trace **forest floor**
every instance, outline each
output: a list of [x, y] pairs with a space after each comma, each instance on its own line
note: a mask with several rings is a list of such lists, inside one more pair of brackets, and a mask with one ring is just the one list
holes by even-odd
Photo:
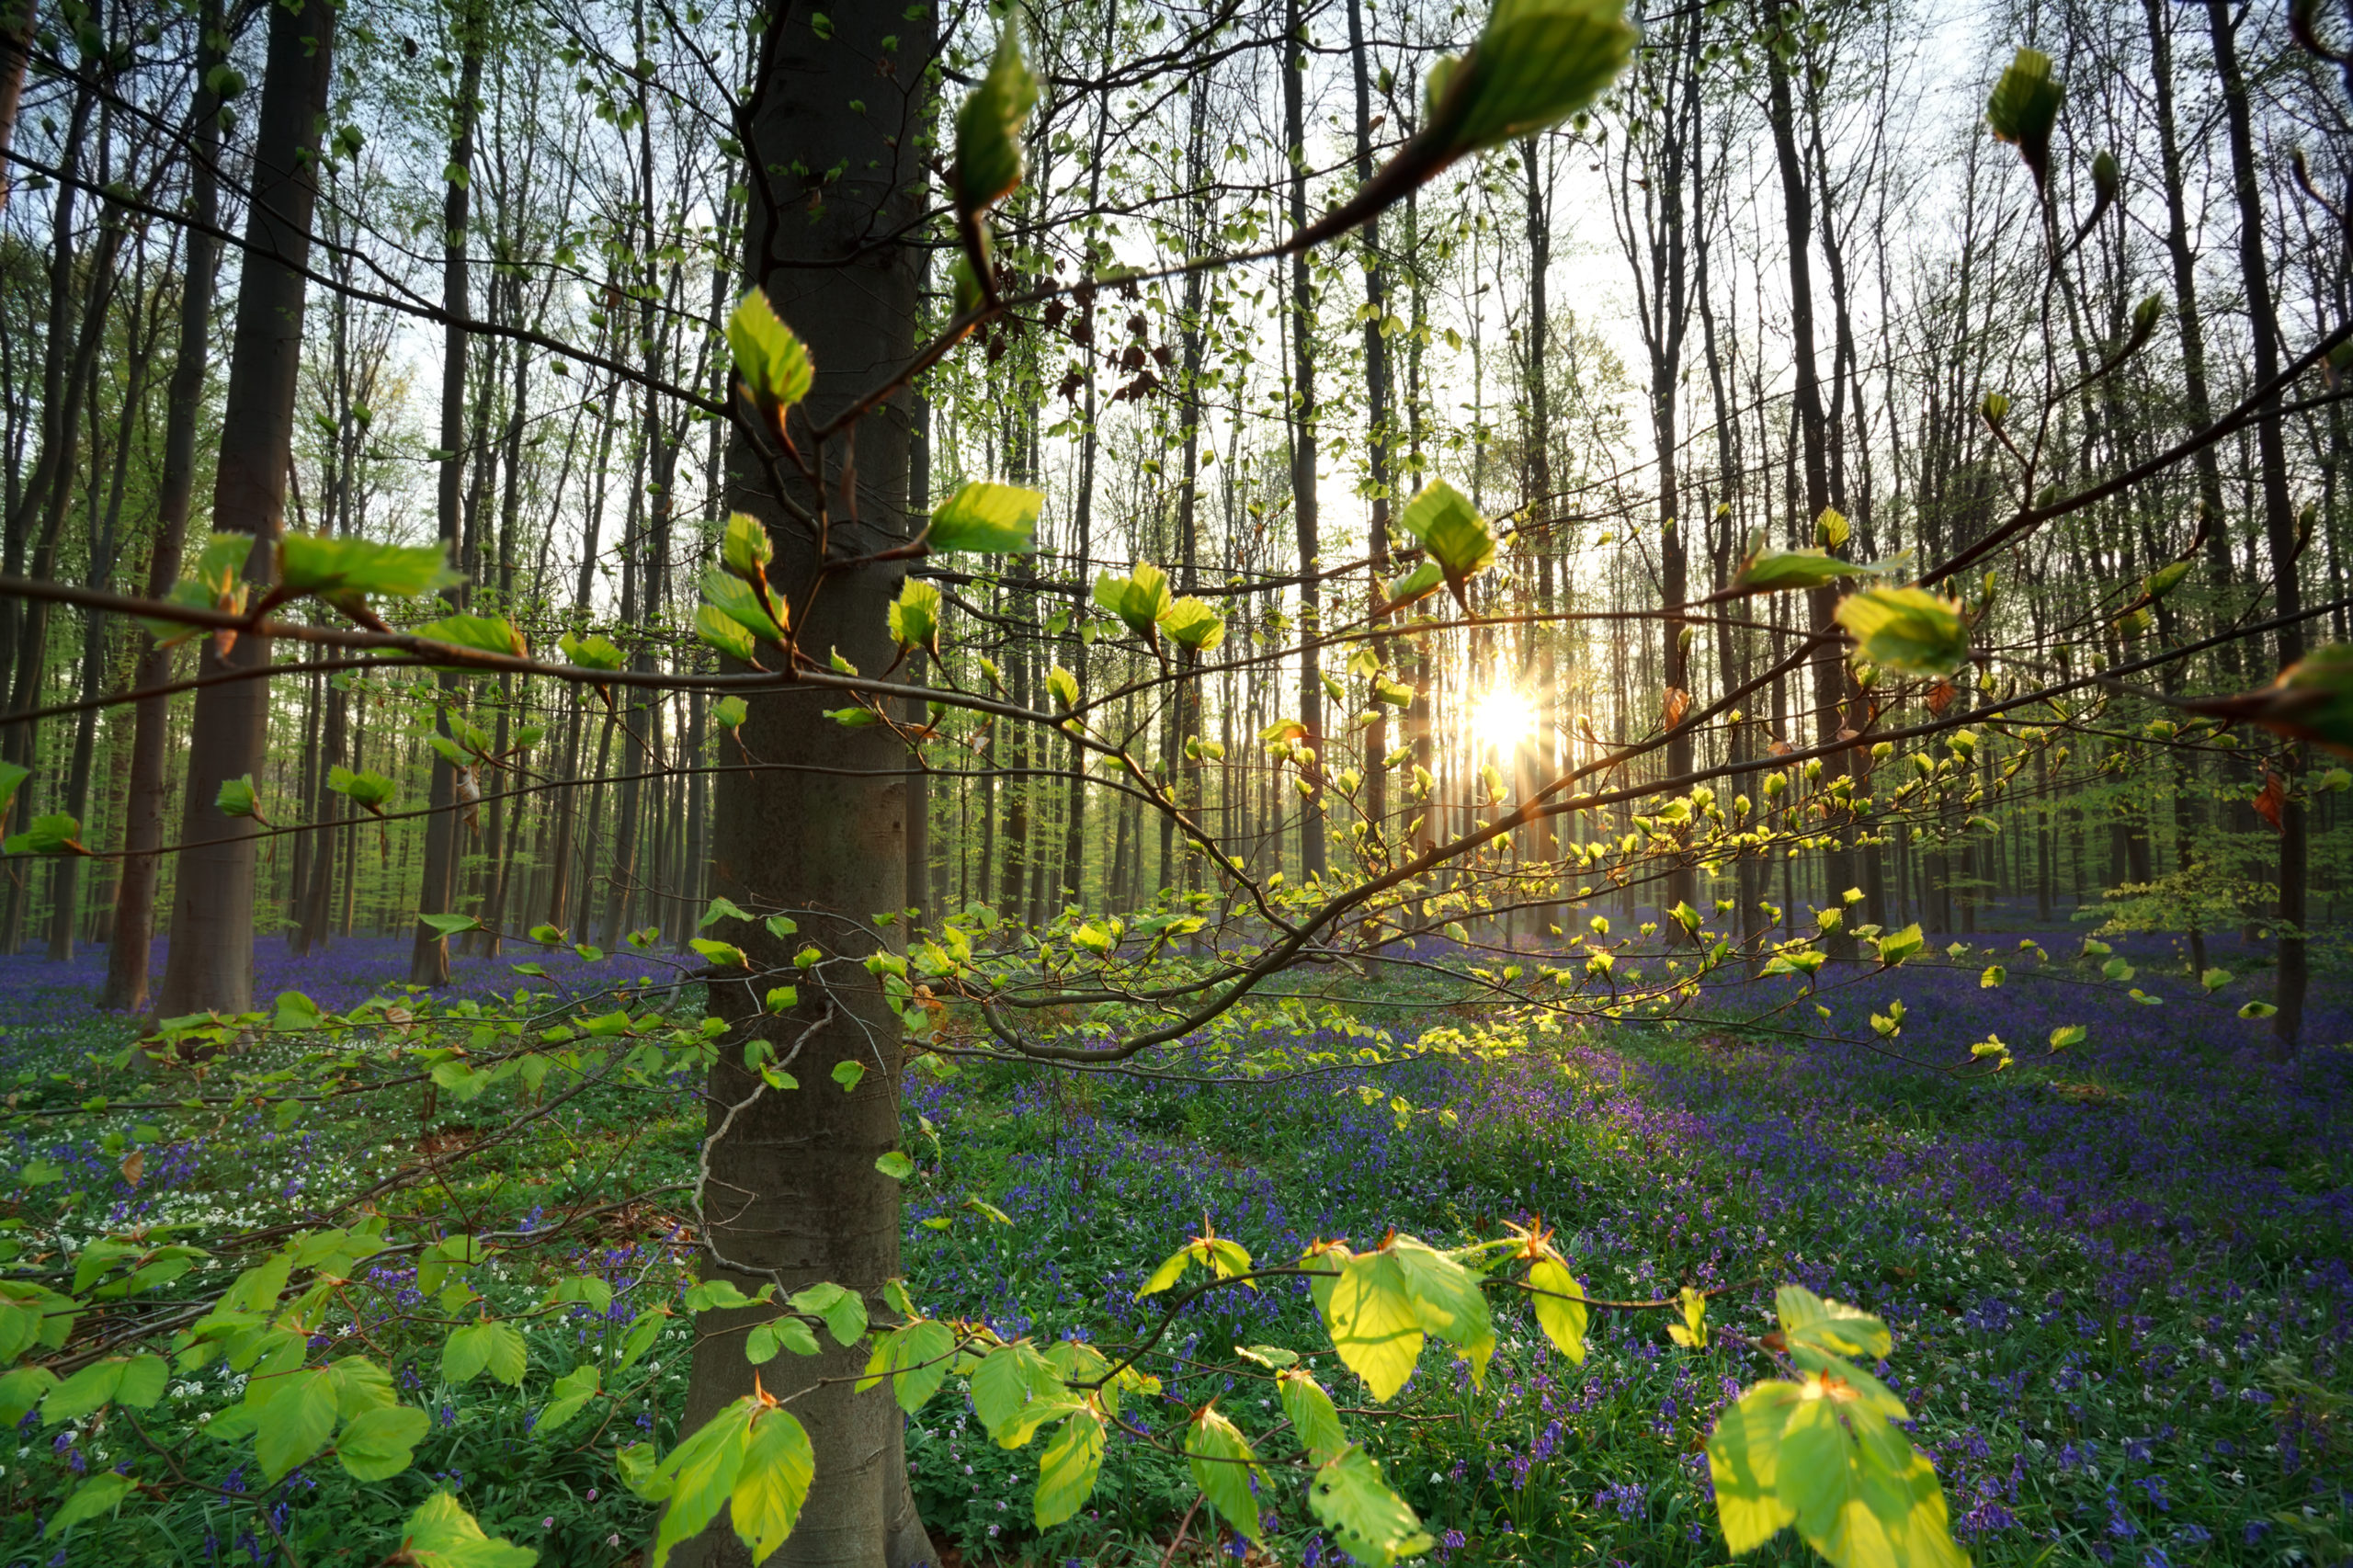
[[[1909, 1403], [1965, 1544], [1981, 1564], [2336, 1563], [2353, 1553], [2353, 974], [2322, 960], [2305, 1054], [2284, 1069], [2262, 1060], [2267, 1026], [2235, 1011], [2269, 986], [2250, 954], [2219, 942], [2208, 960], [2243, 975], [2206, 998], [2167, 937], [2118, 938], [2143, 1002], [2071, 955], [2081, 933], [2041, 931], [2040, 960], [2010, 932], [1972, 936], [1967, 954], [1770, 995], [1864, 1044], [1822, 1046], [1699, 1020], [1534, 1035], [1507, 1057], [1212, 1086], [978, 1068], [910, 1083], [907, 1270], [927, 1311], [987, 1319], [1004, 1334], [1120, 1341], [1154, 1316], [1132, 1291], [1203, 1216], [1265, 1262], [1285, 1262], [1318, 1236], [1373, 1242], [1390, 1226], [1452, 1245], [1541, 1216], [1591, 1293], [1621, 1299], [1722, 1284], [1706, 1350], [1670, 1346], [1661, 1314], [1598, 1313], [1582, 1367], [1555, 1354], [1511, 1303], [1482, 1387], [1435, 1348], [1390, 1410], [1352, 1417], [1453, 1562], [1722, 1563], [1699, 1447], [1723, 1400], [1771, 1369], [1752, 1338], [1769, 1324], [1772, 1282], [1790, 1278], [1885, 1316], [1896, 1343], [1880, 1374]], [[543, 1319], [522, 1389], [440, 1386], [427, 1339], [373, 1346], [437, 1422], [408, 1477], [359, 1488], [323, 1464], [269, 1488], [200, 1431], [233, 1392], [220, 1378], [183, 1381], [142, 1424], [192, 1485], [56, 1545], [37, 1540], [41, 1516], [89, 1464], [155, 1461], [128, 1433], [25, 1426], [1, 1464], [0, 1562], [281, 1562], [269, 1525], [300, 1563], [378, 1562], [429, 1485], [451, 1483], [489, 1529], [540, 1549], [544, 1564], [626, 1563], [645, 1538], [647, 1512], [617, 1483], [609, 1450], [647, 1434], [666, 1445], [683, 1391], [682, 1328], [654, 1348], [651, 1383], [599, 1426], [531, 1433], [550, 1378], [602, 1353], [632, 1313], [682, 1288], [676, 1191], [565, 1233], [550, 1271], [601, 1273], [622, 1290], [611, 1312]], [[426, 1127], [318, 1120], [161, 1142], [127, 1176], [138, 1123], [102, 1116], [14, 1142], [8, 1165], [50, 1161], [63, 1178], [11, 1196], [12, 1216], [68, 1233], [180, 1222], [217, 1233], [464, 1140], [498, 1114], [486, 1099]], [[1040, 1538], [1029, 1520], [1038, 1452], [997, 1449], [944, 1392], [910, 1428], [918, 1500], [944, 1551], [1038, 1564], [1160, 1562], [1193, 1494], [1180, 1463], [1142, 1439], [1115, 1439], [1092, 1508]], [[701, 1118], [685, 1092], [660, 1092], [661, 1109], [616, 1093], [489, 1160], [445, 1201], [477, 1229], [549, 1226], [598, 1196], [676, 1182]], [[1255, 1433], [1275, 1426], [1268, 1389], [1235, 1346], [1320, 1344], [1303, 1287], [1205, 1296], [1164, 1340], [1165, 1400], [1128, 1410], [1163, 1438], [1211, 1395]], [[93, 1009], [103, 953], [66, 965], [0, 960], [0, 1076], [27, 1084], [128, 1039], [125, 1024]], [[299, 961], [262, 955], [261, 994], [291, 986], [346, 1008], [404, 968], [404, 944], [360, 941]], [[1267, 1017], [1268, 1036], [1301, 1052], [1360, 1046], [1364, 1028], [1417, 1033], [1444, 998], [1395, 991], [1332, 1016]], [[1995, 1032], [2017, 1052], [2008, 1072], [1963, 1080], [1882, 1055], [1867, 1019], [1899, 996], [1909, 1008], [1896, 1051], [1948, 1062]], [[1316, 1568], [1335, 1555], [1284, 1482], [1272, 1558]], [[381, 1268], [369, 1281], [387, 1323], [422, 1301], [407, 1268]], [[483, 1287], [502, 1307], [529, 1305], [546, 1284], [519, 1264]], [[1180, 1557], [1229, 1550], [1199, 1517]], [[504, 963], [474, 960], [460, 985], [505, 983]], [[1757, 1560], [1796, 1563], [1807, 1555], [1786, 1535]], [[2089, 1037], [2053, 1053], [2051, 1029], [2073, 1023]]]

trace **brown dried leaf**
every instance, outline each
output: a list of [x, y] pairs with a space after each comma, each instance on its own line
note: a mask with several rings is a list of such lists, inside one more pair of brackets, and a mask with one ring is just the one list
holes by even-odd
[[1958, 695], [1956, 687], [1949, 681], [1939, 681], [1931, 689], [1927, 698], [1927, 705], [1931, 715], [1939, 719], [1950, 709]]
[[1665, 727], [1671, 730], [1680, 723], [1690, 704], [1689, 693], [1682, 688], [1671, 687], [1665, 688], [1663, 712]]
[[2254, 810], [2275, 832], [2282, 831], [2282, 818], [2286, 800], [2283, 782], [2279, 775], [2267, 767], [2264, 787], [2251, 802]]

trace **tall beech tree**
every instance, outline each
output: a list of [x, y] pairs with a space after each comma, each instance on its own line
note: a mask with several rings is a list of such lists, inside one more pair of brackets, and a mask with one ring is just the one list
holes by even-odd
[[[250, 537], [241, 599], [266, 600], [276, 579], [276, 544], [283, 529], [322, 137], [333, 71], [337, 14], [331, 0], [295, 0], [270, 7], [266, 71], [255, 131], [251, 192], [210, 519], [214, 532]], [[202, 686], [196, 698], [186, 774], [167, 966], [155, 1006], [165, 1017], [210, 1010], [244, 1012], [252, 1003], [257, 823], [220, 810], [222, 786], [256, 775], [264, 764], [270, 697], [267, 678], [232, 678]], [[273, 660], [273, 639], [255, 631], [202, 638], [200, 678], [259, 670]]]

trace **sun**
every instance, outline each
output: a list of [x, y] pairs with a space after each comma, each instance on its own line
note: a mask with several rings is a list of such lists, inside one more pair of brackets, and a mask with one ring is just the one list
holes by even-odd
[[1530, 736], [1535, 727], [1534, 707], [1526, 695], [1509, 682], [1499, 678], [1494, 686], [1473, 702], [1471, 714], [1471, 726], [1473, 741], [1481, 747], [1505, 754]]

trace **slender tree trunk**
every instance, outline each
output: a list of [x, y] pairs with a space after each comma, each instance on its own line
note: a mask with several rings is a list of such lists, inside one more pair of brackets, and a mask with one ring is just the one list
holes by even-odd
[[[1830, 506], [1827, 424], [1817, 370], [1811, 263], [1812, 199], [1796, 140], [1790, 65], [1768, 39], [1765, 52], [1768, 68], [1768, 119], [1780, 176], [1790, 272], [1790, 326], [1794, 364], [1793, 403], [1802, 449], [1805, 521], [1808, 525]], [[1848, 677], [1840, 657], [1834, 613], [1840, 592], [1833, 586], [1809, 591], [1810, 631], [1831, 641], [1813, 655], [1816, 744], [1833, 743], [1841, 729], [1841, 700]], [[1851, 881], [1852, 856], [1842, 840], [1835, 840], [1822, 858], [1829, 900], [1836, 901]], [[1775, 0], [1771, 15], [1774, 27], [1790, 30], [1805, 25], [1781, 0]], [[1827, 944], [1835, 959], [1852, 959], [1855, 938], [1842, 926]], [[1851, 771], [1851, 753], [1838, 752], [1825, 768], [1825, 778]]]
[[[746, 947], [756, 965], [781, 965], [805, 942], [828, 957], [801, 985], [799, 1006], [779, 1017], [745, 986], [714, 986], [711, 1008], [733, 1028], [711, 1074], [705, 1236], [718, 1256], [706, 1270], [750, 1288], [834, 1280], [863, 1294], [880, 1316], [881, 1284], [900, 1272], [899, 1189], [873, 1163], [898, 1142], [899, 1026], [863, 967], [875, 915], [905, 906], [905, 793], [902, 744], [887, 727], [848, 730], [819, 721], [811, 693], [776, 691], [752, 697], [743, 739], [753, 755], [787, 765], [774, 771], [721, 774], [716, 782], [712, 891], [750, 910], [793, 909], [801, 929], [786, 943], [756, 926], [720, 928]], [[925, 93], [934, 22], [890, 0], [833, 6], [829, 41], [778, 15], [763, 37], [746, 139], [754, 164], [843, 169], [817, 208], [755, 177], [746, 228], [747, 269], [808, 347], [817, 370], [807, 414], [821, 421], [913, 353], [922, 272], [917, 246], [872, 240], [911, 230], [924, 204], [917, 139], [891, 133], [919, 115], [901, 96]], [[937, 1561], [904, 1477], [904, 1420], [886, 1389], [853, 1392], [864, 1352], [830, 1348], [759, 1369], [772, 1394], [789, 1398], [813, 1441], [818, 1482], [792, 1535], [771, 1562], [784, 1568], [905, 1568]], [[857, 527], [835, 516], [835, 551], [859, 555], [905, 538], [909, 411], [904, 393], [862, 422], [857, 434]], [[836, 647], [861, 670], [891, 663], [886, 615], [904, 572], [890, 564], [833, 574], [795, 633], [811, 651]], [[692, 1427], [751, 1389], [753, 1375], [735, 1333], [761, 1310], [702, 1315], [685, 1416]], [[739, 507], [769, 517], [777, 551], [769, 575], [790, 603], [801, 604], [819, 572], [813, 538], [777, 511], [763, 477], [739, 445], [731, 474]], [[803, 1083], [825, 1083], [835, 1063], [855, 1061], [869, 1071], [852, 1092], [768, 1094], [741, 1066], [743, 1042], [757, 1035], [798, 1052], [792, 1070]], [[748, 1554], [722, 1525], [672, 1560], [696, 1565], [748, 1563]], [[838, 89], [846, 62], [888, 58], [899, 67], [863, 88], [874, 112], [859, 113]]]
[[[443, 209], [445, 326], [439, 438], [441, 451], [437, 510], [439, 540], [454, 570], [463, 565], [463, 486], [468, 456], [480, 462], [483, 454], [468, 452], [464, 420], [469, 334], [460, 324], [470, 315], [469, 219], [474, 131], [483, 64], [484, 20], [476, 7], [461, 0], [452, 21], [462, 53]], [[417, 903], [419, 915], [449, 913], [458, 893], [456, 869], [460, 855], [460, 815], [456, 810], [457, 769], [436, 751], [426, 828], [424, 873]], [[448, 943], [442, 933], [420, 918], [414, 930], [410, 983], [440, 986], [449, 980]], [[460, 699], [463, 677], [447, 671], [439, 673], [435, 730], [445, 740], [452, 734], [447, 710]], [[453, 610], [466, 603], [467, 588], [462, 584], [445, 590], [444, 597]]]
[[[1300, 697], [1306, 744], [1315, 750], [1320, 765], [1329, 767], [1316, 641], [1320, 633], [1318, 461], [1314, 307], [1308, 258], [1303, 252], [1291, 256], [1290, 322], [1293, 345], [1291, 489], [1300, 574]], [[1290, 223], [1295, 231], [1306, 226], [1308, 152], [1305, 143], [1305, 24], [1301, 0], [1286, 0], [1283, 72]], [[1319, 880], [1326, 867], [1324, 794], [1320, 789], [1315, 798], [1305, 801], [1301, 812], [1302, 879]]]
[[39, 0], [0, 0], [0, 212], [5, 212], [13, 183], [6, 156], [11, 146], [37, 23]]
[[[317, 163], [332, 75], [335, 11], [331, 0], [306, 0], [301, 8], [271, 7], [267, 62], [256, 135], [252, 193], [211, 521], [215, 530], [251, 534], [256, 541], [245, 573], [261, 593], [275, 575], [274, 544], [281, 529], [296, 401]], [[214, 805], [222, 783], [258, 770], [265, 763], [269, 683], [259, 677], [206, 687], [196, 696], [168, 961], [158, 1008], [166, 1017], [207, 1010], [246, 1012], [252, 1003], [256, 828], [249, 819], [225, 817]], [[272, 659], [269, 639], [244, 633], [223, 656], [216, 638], [205, 638], [199, 668], [206, 674], [262, 667]]]
[[[2254, 381], [2261, 386], [2279, 374], [2279, 327], [2265, 251], [2260, 199], [2261, 173], [2256, 162], [2247, 87], [2238, 57], [2235, 27], [2227, 0], [2208, 0], [2207, 12], [2224, 110], [2239, 228], [2237, 248], [2252, 340]], [[2305, 805], [2291, 793], [2280, 813], [2279, 852], [2279, 935], [2271, 1054], [2276, 1062], [2291, 1060], [2300, 1048], [2307, 986], [2308, 827]], [[2265, 538], [2274, 580], [2273, 614], [2294, 617], [2302, 608], [2295, 520], [2290, 490], [2283, 415], [2274, 394], [2258, 418], [2256, 435]], [[2290, 619], [2276, 633], [2279, 661], [2283, 668], [2302, 659], [2306, 643], [2303, 626]]]

